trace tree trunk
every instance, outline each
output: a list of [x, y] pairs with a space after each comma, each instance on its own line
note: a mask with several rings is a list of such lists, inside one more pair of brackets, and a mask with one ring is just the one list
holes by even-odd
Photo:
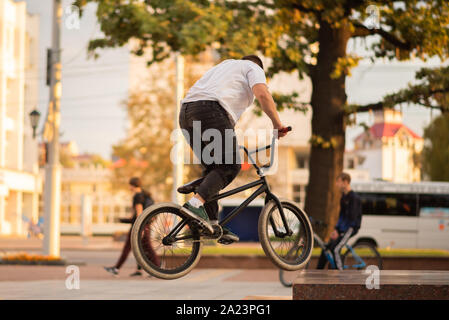
[[347, 98], [345, 90], [345, 75], [333, 80], [330, 76], [338, 59], [346, 56], [346, 47], [351, 34], [347, 24], [343, 22], [337, 30], [325, 21], [321, 21], [319, 35], [320, 48], [317, 59], [317, 64], [312, 73], [312, 85], [313, 89], [311, 103], [313, 112], [312, 121], [312, 136], [321, 137], [325, 141], [334, 141], [335, 145], [327, 148], [312, 142], [309, 168], [310, 172], [305, 205], [305, 211], [313, 218], [327, 223], [328, 227], [320, 232], [322, 237], [327, 237], [337, 222], [339, 210], [340, 192], [335, 186], [336, 176], [343, 171], [343, 158], [345, 147], [345, 116], [343, 110]]

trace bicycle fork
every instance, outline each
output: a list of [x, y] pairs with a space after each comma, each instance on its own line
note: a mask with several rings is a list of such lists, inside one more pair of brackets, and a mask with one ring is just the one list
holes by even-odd
[[287, 236], [291, 236], [294, 232], [292, 231], [287, 223], [283, 209], [282, 205], [279, 199], [273, 195], [268, 191], [267, 194], [268, 196], [266, 201], [267, 203], [269, 199], [273, 199], [275, 202], [277, 207], [278, 207], [282, 222], [286, 231], [287, 232], [280, 232], [277, 228], [276, 224], [272, 216], [269, 219], [271, 225], [274, 233], [276, 237], [281, 238], [283, 238]]

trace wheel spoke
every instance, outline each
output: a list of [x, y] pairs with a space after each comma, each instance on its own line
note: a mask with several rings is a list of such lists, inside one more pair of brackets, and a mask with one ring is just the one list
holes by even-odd
[[[313, 241], [312, 236], [312, 232], [301, 211], [294, 205], [287, 202], [286, 203], [282, 203], [285, 219], [288, 229], [284, 224], [281, 214], [276, 205], [272, 206], [270, 211], [267, 215], [267, 221], [271, 220], [273, 224], [266, 222], [266, 233], [269, 247], [271, 248], [268, 252], [276, 262], [280, 260], [282, 264], [286, 264], [293, 267], [300, 265], [311, 256], [311, 248]], [[285, 236], [276, 236], [273, 228], [277, 228], [275, 229]], [[288, 230], [292, 231], [292, 235], [285, 235]]]
[[138, 227], [138, 243], [139, 257], [138, 261], [145, 270], [162, 278], [167, 277], [175, 278], [177, 273], [180, 273], [189, 268], [197, 259], [201, 245], [199, 236], [195, 231], [194, 233], [187, 223], [175, 233], [174, 236], [181, 239], [176, 239], [172, 242], [163, 242], [164, 238], [172, 232], [184, 219], [176, 208], [168, 207], [156, 209], [155, 211], [147, 213], [148, 217], [142, 220]]

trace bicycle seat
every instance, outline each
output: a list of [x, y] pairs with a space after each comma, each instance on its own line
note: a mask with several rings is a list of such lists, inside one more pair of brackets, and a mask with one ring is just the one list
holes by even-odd
[[177, 188], [177, 191], [180, 193], [184, 194], [188, 194], [192, 192], [196, 191], [196, 189], [201, 183], [204, 179], [204, 177], [201, 177], [201, 178], [194, 180]]

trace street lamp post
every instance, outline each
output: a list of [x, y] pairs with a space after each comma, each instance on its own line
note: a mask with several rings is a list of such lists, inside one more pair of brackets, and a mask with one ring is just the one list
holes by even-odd
[[[39, 192], [40, 194], [39, 188], [37, 183], [36, 183], [34, 192], [32, 194], [32, 221], [37, 223], [37, 222], [39, 218], [39, 204], [38, 206], [39, 200]], [[39, 122], [41, 114], [38, 110], [35, 109], [29, 113], [29, 117], [31, 126], [33, 131], [33, 139], [37, 138], [36, 137], [36, 132]], [[39, 155], [36, 160], [38, 164], [36, 170], [33, 170], [36, 175], [36, 181], [39, 174]], [[39, 147], [38, 143], [36, 143], [38, 148], [40, 148]], [[39, 150], [37, 153], [39, 154]]]
[[60, 115], [61, 81], [61, 58], [60, 37], [61, 31], [62, 9], [61, 0], [53, 0], [53, 24], [52, 47], [50, 54], [50, 75], [49, 79], [50, 91], [49, 121], [51, 134], [48, 145], [48, 162], [45, 167], [44, 206], [45, 217], [44, 220], [44, 231], [43, 248], [44, 254], [59, 257], [60, 255], [60, 208], [61, 186], [61, 168], [59, 160], [59, 137]]
[[33, 131], [33, 139], [37, 138], [36, 137], [36, 130], [39, 122], [40, 116], [41, 115], [39, 111], [35, 110], [34, 110], [29, 114], [30, 120], [30, 121]]

